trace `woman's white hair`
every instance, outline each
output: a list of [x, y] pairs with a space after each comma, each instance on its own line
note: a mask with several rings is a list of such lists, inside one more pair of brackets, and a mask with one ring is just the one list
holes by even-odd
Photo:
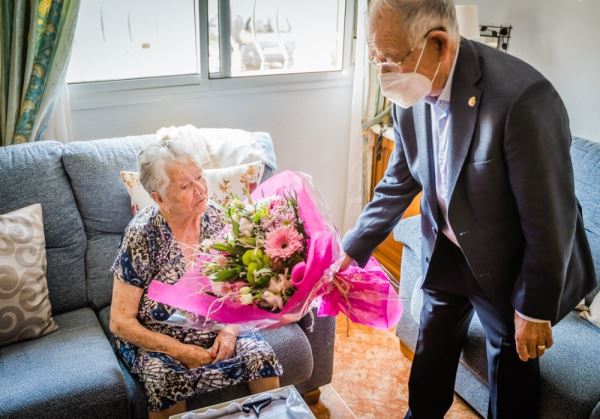
[[191, 161], [197, 165], [200, 169], [209, 161], [208, 157], [200, 154], [194, 144], [193, 140], [179, 134], [176, 127], [171, 127], [166, 129], [161, 129], [157, 134], [157, 141], [152, 142], [144, 146], [139, 153], [138, 158], [138, 168], [140, 181], [145, 190], [149, 193], [156, 192], [162, 195], [165, 191], [169, 184], [169, 179], [166, 173], [166, 166], [172, 164], [185, 164]]
[[427, 32], [435, 28], [444, 27], [450, 36], [457, 40], [460, 38], [455, 8], [453, 0], [373, 0], [370, 6], [370, 14], [371, 18], [382, 9], [386, 9], [396, 12], [409, 36], [408, 43], [414, 45], [427, 34]]

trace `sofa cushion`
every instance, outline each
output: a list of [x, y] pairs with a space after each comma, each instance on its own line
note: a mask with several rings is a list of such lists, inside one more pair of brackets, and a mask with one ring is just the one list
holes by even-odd
[[98, 233], [122, 234], [132, 217], [129, 201], [129, 197], [121, 182], [119, 172], [123, 170], [137, 170], [137, 158], [139, 151], [144, 144], [154, 139], [156, 135], [145, 135], [101, 140], [76, 142], [65, 145], [65, 149], [63, 158], [65, 169], [70, 179], [86, 230], [91, 235]]
[[97, 234], [90, 237], [87, 242], [87, 254], [86, 267], [87, 281], [88, 301], [90, 306], [96, 310], [107, 306], [111, 303], [112, 297], [113, 274], [109, 269], [115, 260], [121, 239], [121, 234]]
[[407, 247], [414, 251], [420, 258], [421, 248], [421, 215], [417, 215], [402, 219], [401, 219], [393, 229], [393, 236], [395, 240], [402, 243], [404, 247]]
[[5, 213], [37, 203], [41, 204], [42, 208], [47, 260], [47, 275], [50, 300], [54, 314], [86, 306], [85, 271], [84, 264], [85, 244], [85, 235], [82, 222], [72, 190], [62, 164], [63, 145], [54, 141], [37, 142], [0, 148], [0, 213]]
[[116, 358], [93, 311], [87, 308], [83, 308], [56, 316], [55, 319], [60, 328], [54, 333], [37, 339], [0, 348], [0, 417], [23, 418], [56, 418], [71, 417], [75, 418], [98, 417], [124, 418], [128, 416], [128, 404], [125, 386]]
[[27, 207], [5, 214], [0, 214], [0, 242], [2, 246], [0, 250], [0, 346], [28, 339], [36, 338], [55, 331], [57, 327], [51, 316], [51, 306], [49, 301], [46, 274], [46, 257], [41, 204], [34, 204]]
[[[596, 269], [597, 278], [600, 279], [600, 181], [600, 144], [579, 138], [574, 138], [571, 147], [571, 155], [573, 163], [576, 194], [582, 207], [583, 217], [586, 233], [590, 246]], [[600, 285], [586, 299], [588, 304], [591, 303], [592, 297], [600, 290]]]
[[572, 312], [553, 329], [554, 347], [547, 351], [540, 361], [540, 367], [542, 374], [542, 391], [543, 397], [540, 417], [547, 418], [588, 418], [600, 399], [600, 381], [598, 377], [598, 365], [600, 365], [600, 330], [590, 323], [580, 318], [576, 312]]

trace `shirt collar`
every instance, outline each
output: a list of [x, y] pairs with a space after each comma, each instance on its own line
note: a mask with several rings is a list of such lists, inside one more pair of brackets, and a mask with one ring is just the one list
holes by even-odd
[[445, 85], [441, 93], [438, 97], [426, 96], [425, 101], [431, 105], [434, 105], [443, 111], [447, 111], [450, 101], [454, 74], [459, 52], [460, 45], [456, 51], [456, 52], [452, 66]]

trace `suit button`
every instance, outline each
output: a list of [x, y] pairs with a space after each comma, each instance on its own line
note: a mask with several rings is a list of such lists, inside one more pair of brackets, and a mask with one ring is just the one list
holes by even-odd
[[432, 227], [432, 230], [435, 235], [439, 234], [438, 233], [438, 229], [434, 227]]
[[425, 258], [427, 264], [428, 263], [430, 262], [430, 258], [428, 257]]

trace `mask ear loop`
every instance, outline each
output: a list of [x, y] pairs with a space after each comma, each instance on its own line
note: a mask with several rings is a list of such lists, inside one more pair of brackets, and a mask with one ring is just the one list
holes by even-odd
[[[414, 71], [413, 70], [413, 74], [416, 73], [422, 59], [426, 46], [427, 46], [428, 38], [426, 38], [426, 40], [425, 45], [424, 45], [420, 55]], [[440, 68], [441, 64], [441, 62], [438, 62], [438, 65], [434, 74], [432, 81], [432, 84], [435, 80], [435, 78], [436, 78]]]
[[417, 63], [413, 72], [413, 74], [416, 73], [421, 61], [424, 54], [425, 49], [427, 45], [428, 39], [427, 37], [426, 40], [426, 41], [419, 56]]
[[436, 78], [439, 71], [441, 64], [441, 60], [439, 63], [438, 61], [438, 65], [435, 72], [432, 80], [432, 85], [435, 80], [435, 78]]

